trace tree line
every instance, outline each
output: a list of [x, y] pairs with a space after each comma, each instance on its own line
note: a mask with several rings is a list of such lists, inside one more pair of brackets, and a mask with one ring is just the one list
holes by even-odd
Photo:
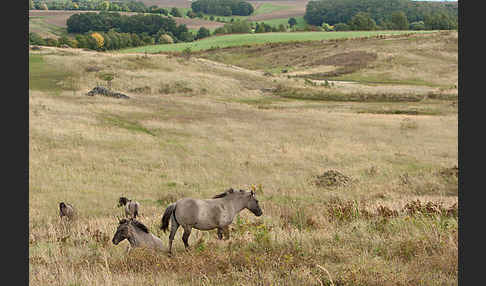
[[457, 3], [438, 3], [422, 1], [400, 0], [320, 0], [316, 1], [309, 1], [306, 7], [304, 18], [307, 23], [311, 25], [320, 26], [324, 24], [334, 25], [342, 30], [347, 29], [354, 29], [358, 30], [369, 29], [396, 29], [397, 25], [397, 21], [403, 21], [405, 17], [408, 26], [404, 29], [457, 29], [457, 24], [458, 10]]
[[67, 19], [67, 33], [86, 33], [90, 31], [95, 31], [106, 32], [112, 29], [117, 32], [122, 33], [134, 33], [140, 35], [144, 33], [152, 37], [161, 33], [168, 34], [173, 38], [175, 42], [186, 42], [194, 40], [193, 34], [187, 28], [185, 24], [179, 25], [171, 18], [152, 14], [122, 15], [116, 12], [102, 12], [97, 13], [95, 12], [80, 13], [72, 15]]
[[179, 25], [171, 18], [150, 14], [146, 15], [140, 14], [130, 16], [121, 14], [116, 12], [105, 12], [103, 11], [98, 13], [94, 12], [79, 13], [70, 16], [67, 20], [67, 32], [75, 34], [74, 39], [71, 37], [63, 36], [57, 39], [41, 38], [37, 33], [29, 33], [29, 43], [32, 45], [38, 45], [59, 46], [66, 45], [70, 47], [85, 48], [97, 50], [109, 50], [155, 44], [160, 44], [180, 42], [190, 42], [206, 35], [204, 30], [200, 33], [196, 35], [190, 32], [185, 24]]
[[182, 17], [182, 13], [176, 7], [168, 8], [159, 7], [155, 5], [147, 7], [143, 2], [130, 0], [124, 1], [89, 0], [54, 0], [56, 1], [48, 0], [29, 0], [29, 9], [42, 10], [68, 10], [91, 11], [102, 11], [125, 12], [132, 12], [149, 13], [166, 15], [171, 15], [175, 17]]
[[200, 12], [208, 14], [223, 16], [230, 16], [234, 15], [245, 16], [251, 15], [254, 11], [253, 6], [249, 3], [244, 1], [238, 0], [195, 0], [191, 4], [192, 11], [196, 13]]

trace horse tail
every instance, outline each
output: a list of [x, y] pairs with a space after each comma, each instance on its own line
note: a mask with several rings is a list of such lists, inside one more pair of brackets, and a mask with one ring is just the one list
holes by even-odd
[[176, 203], [173, 203], [168, 206], [165, 211], [162, 218], [162, 222], [161, 229], [165, 232], [168, 230], [169, 222], [171, 216], [173, 212], [175, 212], [176, 207]]

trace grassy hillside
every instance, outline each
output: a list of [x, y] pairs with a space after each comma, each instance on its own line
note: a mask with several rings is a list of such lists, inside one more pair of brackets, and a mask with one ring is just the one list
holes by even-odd
[[286, 32], [278, 33], [234, 34], [208, 37], [198, 41], [193, 42], [172, 44], [155, 45], [131, 48], [120, 50], [121, 53], [140, 53], [144, 52], [151, 53], [182, 51], [188, 47], [193, 51], [205, 50], [215, 48], [223, 48], [236, 46], [249, 45], [268, 43], [291, 42], [302, 41], [315, 41], [362, 37], [370, 37], [378, 35], [384, 35], [403, 34], [414, 33], [411, 31], [351, 31], [349, 32], [294, 32], [290, 33]]
[[[445, 31], [431, 34], [412, 34], [401, 36], [389, 35], [384, 38], [371, 37], [353, 40], [343, 39], [335, 39], [327, 41], [315, 41], [304, 44], [300, 43], [274, 43], [263, 46], [250, 46], [202, 51], [196, 54], [200, 57], [253, 70], [267, 71], [273, 74], [287, 77], [314, 80], [335, 80], [367, 84], [369, 86], [385, 84], [389, 85], [438, 87], [444, 89], [457, 87], [457, 73], [451, 72], [457, 70], [458, 53], [457, 38], [457, 32], [449, 32]], [[319, 33], [326, 35], [335, 33]], [[363, 85], [356, 88], [362, 90]]]
[[[188, 58], [159, 54], [98, 53], [73, 49], [43, 48], [29, 53], [29, 285], [61, 284], [66, 285], [448, 285], [457, 284], [458, 259], [457, 176], [458, 153], [457, 89], [448, 91], [436, 86], [365, 84], [312, 85], [308, 79], [277, 73], [270, 75], [256, 66], [249, 69], [207, 59], [194, 55]], [[230, 240], [218, 241], [216, 233], [193, 230], [189, 242], [191, 250], [185, 253], [179, 229], [174, 242], [175, 257], [139, 250], [126, 255], [127, 240], [116, 246], [111, 243], [122, 209], [116, 207], [118, 197], [125, 196], [141, 202], [140, 220], [168, 246], [168, 234], [159, 230], [161, 217], [167, 205], [182, 197], [210, 198], [230, 187], [255, 190], [264, 214], [258, 218], [245, 209], [232, 223]], [[410, 60], [428, 52], [421, 47], [440, 45], [441, 49], [420, 73], [425, 82], [433, 79], [438, 68], [449, 67], [441, 84], [453, 86], [457, 75], [457, 59], [450, 56], [457, 45], [457, 34], [416, 37], [417, 50], [411, 49], [411, 37], [338, 41], [339, 53], [365, 48], [378, 54], [369, 64], [378, 68], [389, 64], [385, 47], [393, 47], [389, 55], [402, 55], [390, 71], [396, 77], [409, 73]], [[95, 86], [105, 83], [101, 78], [104, 73], [113, 73], [112, 90], [128, 94], [129, 99], [84, 95]], [[72, 203], [79, 212], [79, 219], [71, 223], [60, 222], [57, 205], [62, 201]], [[251, 52], [257, 59], [274, 50], [268, 45]], [[298, 71], [311, 73], [317, 66], [301, 66]], [[364, 76], [374, 73], [370, 68], [358, 70]], [[294, 54], [308, 64], [302, 57], [307, 50], [298, 51]], [[312, 43], [301, 43], [302, 47], [315, 48]]]

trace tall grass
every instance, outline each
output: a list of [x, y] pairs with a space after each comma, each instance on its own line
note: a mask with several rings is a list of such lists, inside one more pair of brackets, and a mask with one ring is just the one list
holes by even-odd
[[[29, 282], [33, 285], [59, 284], [68, 285], [448, 285], [457, 284], [458, 219], [457, 198], [457, 111], [431, 116], [400, 114], [374, 114], [357, 112], [381, 107], [406, 109], [430, 102], [323, 102], [279, 97], [260, 92], [259, 87], [278, 87], [274, 79], [255, 72], [193, 58], [185, 59], [163, 55], [133, 55], [86, 52], [67, 54], [52, 49], [42, 54], [42, 65], [56, 67], [42, 70], [46, 79], [73, 66], [80, 72], [74, 74], [79, 85], [76, 95], [68, 89], [29, 89]], [[193, 231], [189, 240], [192, 250], [185, 252], [179, 230], [174, 242], [175, 257], [169, 258], [165, 252], [156, 253], [141, 249], [126, 255], [127, 241], [115, 246], [111, 243], [122, 209], [116, 207], [118, 198], [123, 195], [141, 202], [140, 220], [166, 243], [169, 235], [160, 230], [160, 219], [166, 205], [184, 196], [208, 198], [229, 187], [255, 189], [264, 215], [258, 218], [248, 211], [241, 212], [230, 227], [230, 240], [219, 241], [215, 231]], [[99, 82], [97, 74], [116, 70], [112, 89], [131, 95], [129, 100], [83, 95]], [[317, 185], [314, 178], [330, 169], [336, 170], [350, 178], [349, 183], [339, 186]], [[58, 217], [59, 201], [71, 202], [79, 211], [79, 219], [71, 223], [63, 222]], [[31, 73], [39, 72], [40, 54], [31, 51]], [[284, 78], [278, 80], [297, 89], [300, 82]], [[260, 104], [278, 104], [280, 108], [256, 108]], [[440, 104], [451, 103], [448, 98]]]

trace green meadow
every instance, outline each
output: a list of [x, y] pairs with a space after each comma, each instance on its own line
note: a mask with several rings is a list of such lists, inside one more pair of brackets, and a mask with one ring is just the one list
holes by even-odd
[[207, 50], [213, 48], [221, 48], [237, 46], [260, 44], [281, 42], [304, 41], [313, 41], [328, 40], [348, 38], [371, 37], [379, 35], [394, 35], [412, 33], [416, 33], [419, 31], [347, 31], [345, 32], [292, 32], [249, 34], [235, 34], [209, 37], [198, 41], [182, 43], [171, 44], [155, 45], [131, 48], [120, 50], [121, 53], [148, 53], [171, 52], [180, 52], [188, 48], [193, 51]]

